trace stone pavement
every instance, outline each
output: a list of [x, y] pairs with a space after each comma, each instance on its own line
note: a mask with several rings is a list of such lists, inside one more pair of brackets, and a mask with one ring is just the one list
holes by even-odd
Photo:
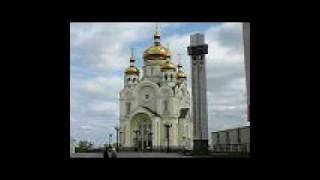
[[170, 153], [152, 152], [119, 152], [118, 155], [119, 158], [187, 158], [192, 156], [185, 156], [181, 154], [175, 153]]
[[[181, 154], [175, 153], [171, 153], [151, 152], [118, 152], [117, 154], [118, 158], [247, 158], [251, 156], [249, 155], [239, 155], [235, 154], [219, 153], [213, 153], [209, 156], [185, 156]], [[71, 154], [70, 157], [73, 158], [103, 158], [103, 153], [78, 153], [74, 154]]]
[[[187, 158], [192, 156], [185, 156], [181, 154], [175, 153], [171, 153], [145, 152], [118, 152], [117, 155], [118, 158]], [[103, 158], [103, 153], [77, 153], [69, 155], [72, 158]]]
[[74, 153], [69, 155], [71, 156], [69, 157], [74, 158], [103, 158], [103, 153]]

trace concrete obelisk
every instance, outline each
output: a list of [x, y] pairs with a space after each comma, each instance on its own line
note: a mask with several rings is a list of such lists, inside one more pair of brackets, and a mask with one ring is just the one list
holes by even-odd
[[248, 110], [247, 117], [249, 122], [250, 120], [250, 22], [244, 22], [243, 25], [243, 31], [244, 49], [244, 54], [245, 64], [246, 78], [247, 96], [247, 112]]
[[192, 79], [192, 102], [193, 124], [194, 133], [193, 150], [194, 154], [208, 154], [208, 125], [207, 102], [207, 89], [206, 66], [206, 61], [205, 54], [208, 54], [208, 46], [204, 40], [204, 34], [197, 33], [190, 36], [190, 45], [188, 48], [188, 53], [191, 57]]

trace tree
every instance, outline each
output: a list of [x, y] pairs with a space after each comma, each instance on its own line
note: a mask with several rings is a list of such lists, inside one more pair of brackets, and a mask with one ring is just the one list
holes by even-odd
[[78, 146], [79, 153], [80, 152], [86, 152], [92, 148], [93, 147], [93, 143], [88, 141], [79, 141]]

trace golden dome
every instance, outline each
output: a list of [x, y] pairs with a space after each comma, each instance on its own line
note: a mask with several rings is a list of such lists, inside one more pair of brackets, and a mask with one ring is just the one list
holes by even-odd
[[183, 71], [179, 70], [177, 74], [177, 78], [179, 79], [186, 78], [187, 77], [185, 73]]
[[133, 66], [131, 66], [127, 68], [125, 72], [127, 74], [133, 75], [134, 74], [138, 75], [139, 73], [139, 69]]
[[143, 56], [144, 60], [166, 60], [170, 55], [170, 53], [168, 49], [160, 45], [154, 45], [150, 47], [144, 51], [144, 55]]
[[162, 72], [164, 70], [172, 70], [176, 71], [176, 66], [170, 61], [169, 60], [165, 61], [161, 66], [161, 68]]
[[145, 50], [143, 56], [144, 60], [167, 60], [169, 57], [170, 59], [170, 54], [169, 49], [162, 46], [160, 42], [160, 34], [158, 24], [156, 24], [156, 29], [154, 35], [154, 45]]

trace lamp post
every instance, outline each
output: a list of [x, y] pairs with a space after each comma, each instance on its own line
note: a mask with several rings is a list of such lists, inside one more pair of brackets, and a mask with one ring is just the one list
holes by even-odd
[[151, 132], [149, 133], [151, 141], [150, 148], [152, 152], [153, 142], [152, 144], [153, 141], [152, 140], [153, 136], [152, 138], [153, 132]]
[[169, 128], [173, 127], [171, 126], [173, 125], [168, 123], [164, 125], [166, 127], [167, 137], [167, 152], [169, 152], [169, 143], [170, 137], [169, 136], [170, 132], [169, 134]]
[[111, 140], [112, 142], [112, 134], [110, 132], [109, 137], [109, 147], [111, 147], [111, 142], [112, 144]]
[[115, 127], [116, 133], [116, 150], [117, 152], [119, 148], [118, 143], [118, 134], [120, 129], [121, 128], [117, 126]]
[[122, 147], [123, 139], [122, 135], [123, 137], [122, 133], [124, 132], [120, 131], [119, 133], [120, 143], [119, 142], [120, 149]]
[[140, 130], [135, 130], [133, 131], [136, 135], [136, 147], [138, 150], [138, 133], [140, 133]]
[[145, 147], [144, 146], [144, 132], [145, 130], [142, 124], [141, 131], [140, 130], [141, 134], [141, 151], [143, 152]]
[[[147, 133], [148, 131], [147, 135], [148, 141], [147, 139], [147, 144], [150, 148], [151, 152], [152, 150], [152, 144], [153, 143], [149, 144], [149, 140], [150, 138], [152, 143], [152, 134], [153, 134], [150, 129], [147, 129]], [[150, 137], [149, 138], [149, 136], [150, 136]]]
[[146, 148], [150, 147], [149, 146], [149, 139], [150, 129], [148, 129], [150, 128], [146, 129], [147, 134], [146, 139]]

